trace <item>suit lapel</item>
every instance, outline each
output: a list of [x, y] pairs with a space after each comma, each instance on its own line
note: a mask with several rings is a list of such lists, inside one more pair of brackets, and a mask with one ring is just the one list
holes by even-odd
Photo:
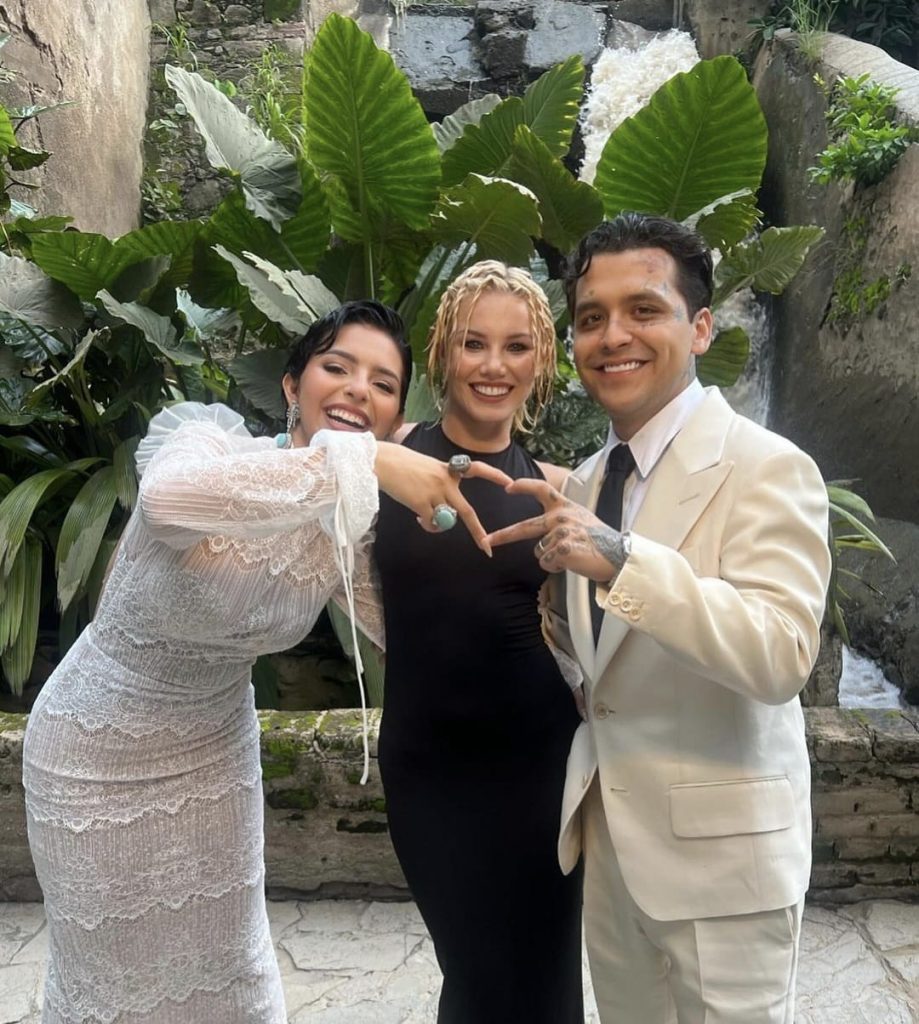
[[[734, 467], [733, 463], [721, 461], [727, 432], [734, 414], [717, 389], [709, 389], [705, 398], [662, 456], [652, 473], [650, 484], [631, 529], [635, 534], [677, 550]], [[614, 615], [605, 615], [595, 655], [591, 647], [592, 678], [596, 680], [603, 673], [630, 629], [628, 623]], [[592, 638], [589, 611], [585, 600], [588, 643]], [[589, 598], [586, 579], [584, 583], [585, 598]]]
[[[595, 679], [594, 666], [596, 657], [590, 608], [589, 582], [586, 577], [566, 571], [567, 614], [572, 643], [582, 668], [591, 680]], [[564, 490], [565, 496], [592, 511], [596, 508], [597, 498], [603, 475], [605, 449], [593, 455], [568, 477]]]

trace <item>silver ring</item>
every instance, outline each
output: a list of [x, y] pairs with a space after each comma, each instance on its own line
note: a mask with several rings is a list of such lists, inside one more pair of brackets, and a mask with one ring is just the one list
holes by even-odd
[[454, 454], [448, 461], [448, 470], [451, 475], [457, 477], [462, 477], [469, 471], [471, 464], [471, 457], [466, 454]]
[[442, 503], [437, 505], [434, 509], [431, 521], [432, 525], [440, 532], [444, 532], [453, 528], [456, 524], [458, 518], [458, 514], [455, 508], [446, 503]]
[[545, 537], [541, 537], [536, 545], [536, 553], [541, 557], [545, 550]]

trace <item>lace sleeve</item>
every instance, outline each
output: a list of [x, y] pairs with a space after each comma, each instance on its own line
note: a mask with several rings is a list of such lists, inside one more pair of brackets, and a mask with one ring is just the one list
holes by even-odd
[[[385, 650], [385, 630], [379, 580], [376, 566], [371, 553], [372, 545], [368, 544], [356, 553], [353, 580], [354, 591], [353, 596], [355, 614], [358, 628], [378, 649]], [[348, 615], [347, 600], [344, 588], [340, 587], [333, 596], [333, 600], [344, 613]]]
[[207, 533], [253, 539], [293, 529], [314, 518], [339, 545], [352, 544], [368, 531], [378, 508], [377, 484], [373, 469], [377, 445], [371, 434], [337, 434], [326, 430], [318, 433], [309, 447], [285, 450], [276, 448], [271, 440], [234, 436], [214, 423], [199, 421], [182, 422], [157, 448], [142, 474], [139, 496], [140, 513], [154, 536], [173, 547], [188, 547]]

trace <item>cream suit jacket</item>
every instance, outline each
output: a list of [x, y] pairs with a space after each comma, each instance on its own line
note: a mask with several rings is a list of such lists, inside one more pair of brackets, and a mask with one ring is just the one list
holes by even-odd
[[[612, 841], [630, 894], [646, 913], [660, 921], [751, 913], [788, 906], [800, 899], [808, 886], [811, 842], [810, 773], [799, 695], [816, 658], [830, 568], [826, 487], [813, 461], [789, 442], [734, 413], [716, 389], [711, 389], [659, 461], [631, 532], [631, 554], [611, 588], [596, 591], [607, 612], [596, 651], [593, 644], [587, 578], [569, 572], [555, 578], [549, 601], [549, 628], [562, 647], [568, 646], [584, 670], [589, 721], [581, 725], [572, 742], [563, 802], [559, 855], [563, 871], [571, 871], [580, 853], [579, 804], [597, 772]], [[566, 487], [567, 496], [593, 510], [605, 468], [600, 452], [572, 474]]]

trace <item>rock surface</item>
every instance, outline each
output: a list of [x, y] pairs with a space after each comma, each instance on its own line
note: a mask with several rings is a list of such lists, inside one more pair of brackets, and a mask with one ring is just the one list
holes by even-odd
[[[300, 902], [268, 902], [269, 916], [291, 1024], [434, 1024], [441, 979], [431, 942], [414, 904], [340, 901]], [[919, 906], [877, 901], [839, 910], [808, 907], [804, 914], [797, 988], [796, 1024], [916, 1024], [913, 1009], [919, 999]], [[45, 969], [46, 929], [40, 904], [0, 904], [0, 1024], [38, 1024]], [[584, 960], [585, 1024], [599, 1024], [585, 956]]]
[[21, 132], [21, 144], [53, 153], [47, 164], [23, 177], [40, 185], [39, 191], [17, 196], [44, 214], [73, 215], [75, 227], [116, 237], [139, 225], [143, 138], [149, 71], [150, 23], [146, 0], [83, 0], [79, 3], [37, 3], [33, 0], [15, 0], [0, 6], [0, 36], [8, 32], [13, 36], [3, 51], [3, 63], [18, 76], [4, 87], [4, 103], [9, 106], [72, 104], [43, 114]]
[[[870, 187], [813, 184], [807, 173], [827, 144], [824, 95], [812, 81], [815, 70], [828, 82], [838, 75], [869, 73], [873, 79], [902, 89], [896, 101], [901, 118], [919, 124], [919, 72], [898, 63], [873, 46], [829, 35], [816, 68], [810, 65], [787, 37], [762, 53], [754, 79], [770, 128], [769, 157], [761, 200], [769, 221], [779, 224], [820, 224], [827, 232], [789, 288], [775, 303], [775, 372], [770, 425], [812, 453], [827, 479], [858, 479], [857, 488], [878, 515], [913, 521], [919, 520], [919, 430], [919, 364], [915, 349], [919, 326], [919, 146], [913, 145], [883, 182]], [[848, 316], [839, 310], [852, 303], [858, 311]], [[887, 289], [890, 296], [875, 305], [874, 298]]]

